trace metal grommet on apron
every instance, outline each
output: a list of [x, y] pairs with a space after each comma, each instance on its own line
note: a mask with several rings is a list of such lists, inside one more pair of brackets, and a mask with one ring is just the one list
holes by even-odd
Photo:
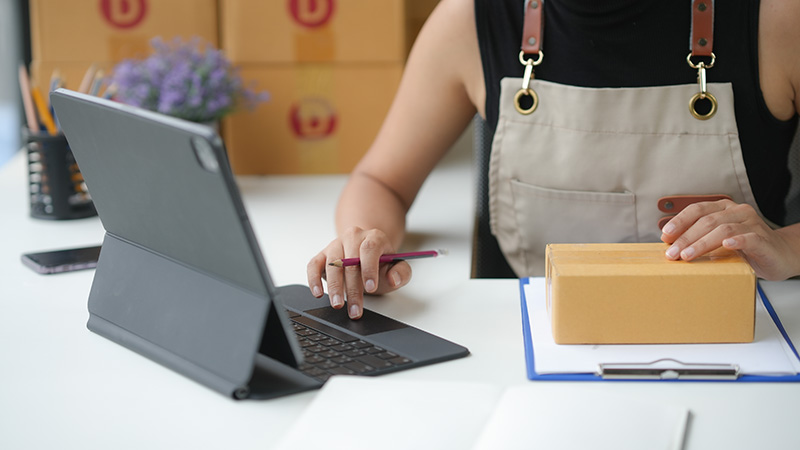
[[[690, 67], [698, 71], [697, 79], [699, 92], [690, 98], [689, 105], [690, 112], [696, 119], [703, 120], [710, 119], [716, 113], [718, 105], [716, 97], [707, 91], [706, 70], [714, 66], [716, 58], [713, 52], [713, 34], [714, 0], [692, 0], [692, 18], [690, 40], [690, 52], [687, 57], [687, 62]], [[698, 108], [702, 99], [709, 103], [707, 111], [701, 112]], [[693, 57], [702, 57], [711, 58], [708, 64], [701, 60], [697, 63], [693, 63]]]
[[[701, 27], [691, 33], [701, 50], [688, 58], [698, 72], [698, 83], [638, 88], [584, 88], [535, 79], [533, 75], [534, 62], [541, 62], [543, 0], [524, 3], [526, 13], [521, 60], [525, 67], [523, 78], [504, 78], [501, 82], [498, 122], [495, 130], [489, 168], [489, 196], [490, 226], [509, 264], [518, 276], [540, 276], [544, 274], [544, 252], [547, 243], [634, 242], [658, 242], [661, 234], [658, 224], [666, 214], [675, 214], [679, 208], [659, 210], [659, 199], [670, 198], [725, 196], [738, 203], [748, 203], [758, 210], [746, 173], [733, 106], [733, 91], [730, 83], [708, 83], [704, 74], [712, 63], [711, 38]], [[687, 103], [691, 98], [690, 104], [712, 102], [714, 111], [696, 111], [698, 116], [687, 112]], [[710, 14], [714, 9], [699, 4], [712, 0], [693, 0], [692, 10]], [[535, 96], [535, 105], [521, 105], [519, 100]], [[524, 55], [535, 56], [530, 64]]]
[[[522, 47], [519, 56], [520, 63], [525, 67], [522, 84], [522, 86], [515, 95], [514, 100], [515, 109], [521, 114], [526, 115], [533, 113], [536, 109], [538, 105], [539, 99], [535, 90], [530, 87], [530, 82], [534, 77], [533, 68], [541, 64], [544, 56], [541, 47], [542, 45], [544, 0], [527, 0], [525, 7]], [[536, 59], [529, 58], [525, 58], [526, 54], [538, 55]], [[522, 104], [525, 99], [529, 99], [530, 105]]]

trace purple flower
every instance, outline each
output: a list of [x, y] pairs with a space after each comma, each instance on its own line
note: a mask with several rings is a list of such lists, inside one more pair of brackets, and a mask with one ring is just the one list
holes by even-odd
[[252, 108], [269, 99], [268, 92], [257, 91], [254, 85], [245, 86], [238, 71], [225, 57], [221, 51], [205, 44], [196, 38], [184, 43], [179, 37], [168, 43], [157, 37], [150, 41], [154, 52], [145, 60], [128, 59], [116, 65], [112, 78], [116, 91], [115, 98], [121, 102], [196, 122], [206, 122], [216, 120], [242, 107]]

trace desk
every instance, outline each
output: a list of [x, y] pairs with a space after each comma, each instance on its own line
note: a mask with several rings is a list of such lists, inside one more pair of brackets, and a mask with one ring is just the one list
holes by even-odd
[[[18, 154], [0, 170], [0, 375], [0, 449], [88, 448], [95, 449], [189, 448], [198, 449], [266, 449], [276, 442], [315, 396], [315, 391], [268, 401], [233, 401], [86, 330], [86, 304], [93, 271], [44, 276], [36, 274], [18, 262], [21, 252], [101, 243], [103, 230], [98, 218], [61, 222], [50, 222], [28, 218], [24, 155]], [[528, 384], [541, 391], [543, 403], [592, 391], [687, 407], [693, 415], [688, 431], [686, 449], [800, 449], [800, 384], [767, 384], [603, 382], [585, 383], [547, 382], [532, 383], [526, 379], [517, 280], [469, 280], [472, 203], [471, 167], [468, 155], [446, 159], [427, 181], [408, 218], [409, 240], [417, 248], [449, 248], [447, 258], [415, 261], [413, 282], [397, 293], [367, 299], [367, 307], [467, 346], [473, 354], [467, 358], [389, 375], [397, 379], [474, 381], [503, 386]], [[239, 178], [244, 200], [276, 285], [305, 283], [305, 262], [333, 237], [333, 210], [345, 176], [274, 176]], [[800, 343], [800, 281], [763, 284], [795, 343]], [[352, 423], [344, 424], [350, 433], [357, 432]]]

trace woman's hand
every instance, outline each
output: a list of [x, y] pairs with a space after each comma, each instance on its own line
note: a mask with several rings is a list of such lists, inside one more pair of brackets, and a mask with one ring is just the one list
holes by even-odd
[[[363, 309], [363, 293], [380, 294], [392, 291], [408, 283], [411, 277], [411, 268], [407, 262], [402, 261], [391, 264], [379, 264], [380, 255], [394, 253], [390, 240], [382, 231], [376, 229], [366, 230], [356, 227], [351, 227], [329, 244], [309, 262], [307, 269], [308, 283], [314, 297], [320, 298], [323, 294], [322, 279], [326, 279], [331, 306], [336, 309], [342, 308], [347, 298], [348, 314], [351, 319], [357, 319], [361, 317]], [[360, 258], [360, 265], [341, 267], [329, 265], [334, 261], [352, 257]]]
[[757, 276], [769, 280], [782, 280], [800, 274], [800, 227], [796, 225], [774, 230], [764, 222], [752, 206], [745, 204], [738, 204], [728, 199], [714, 202], [700, 202], [688, 206], [665, 225], [662, 230], [661, 240], [671, 245], [666, 253], [667, 259], [691, 261], [719, 247], [740, 251], [755, 271]]

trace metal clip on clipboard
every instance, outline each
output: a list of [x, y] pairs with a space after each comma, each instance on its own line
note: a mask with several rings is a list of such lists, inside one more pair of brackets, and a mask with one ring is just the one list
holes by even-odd
[[687, 364], [671, 358], [665, 358], [646, 363], [609, 363], [599, 364], [597, 374], [604, 379], [653, 380], [736, 380], [740, 374], [739, 366], [735, 364], [701, 364], [697, 363]]

